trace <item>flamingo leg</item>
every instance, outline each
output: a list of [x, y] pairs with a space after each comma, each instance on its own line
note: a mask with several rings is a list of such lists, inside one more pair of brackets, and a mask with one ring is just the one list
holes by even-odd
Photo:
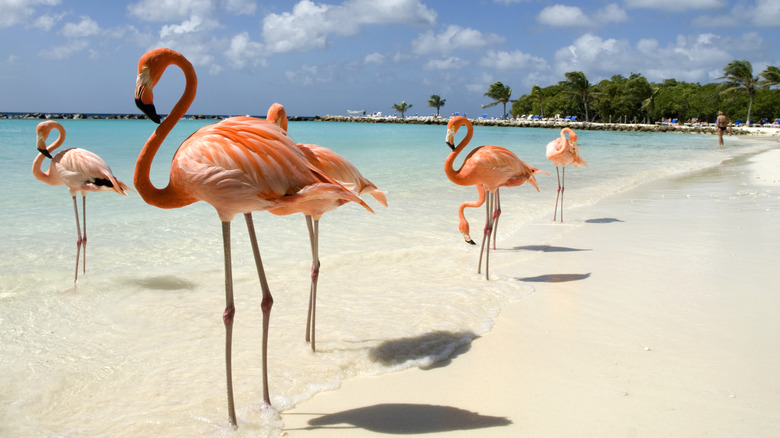
[[565, 183], [565, 167], [564, 165], [562, 171], [561, 186], [560, 190], [561, 204], [561, 222], [565, 221], [564, 220], [563, 218], [564, 202], [563, 197], [564, 199]]
[[320, 266], [320, 262], [318, 256], [318, 220], [312, 220], [311, 216], [307, 215], [306, 217], [309, 234], [312, 253], [311, 282], [307, 321], [306, 334], [305, 340], [311, 343], [312, 351], [316, 351], [315, 344], [315, 328], [316, 306], [317, 285]]
[[495, 195], [495, 206], [493, 214], [493, 250], [497, 249], [496, 248], [496, 240], [498, 220], [501, 213], [500, 202], [499, 189], [497, 189]]
[[82, 260], [83, 268], [82, 273], [86, 273], [86, 256], [87, 234], [87, 230], [86, 207], [86, 197], [82, 192], [82, 204], [83, 204], [82, 208], [83, 212], [82, 216], [83, 222], [82, 227], [83, 225], [83, 237], [81, 241], [82, 247]]
[[230, 233], [230, 222], [224, 221], [222, 224], [222, 228], [224, 252], [226, 308], [223, 313], [223, 320], [226, 331], [225, 354], [227, 390], [229, 421], [231, 425], [235, 428], [237, 424], [234, 404], [232, 380], [232, 331], [235, 309], [233, 295], [232, 269], [231, 258]]
[[559, 197], [560, 197], [562, 189], [561, 188], [561, 182], [559, 170], [558, 166], [556, 164], [556, 172], [558, 183], [558, 188], [556, 198], [555, 208], [554, 215], [554, 219], [552, 220], [556, 221], [557, 219], [557, 213]]
[[82, 241], [82, 235], [78, 212], [78, 205], [75, 194], [72, 197], [73, 201], [77, 233], [77, 243], [76, 241], [77, 248], [75, 268], [74, 285], [77, 283], [78, 279], [79, 265], [81, 253]]
[[490, 238], [493, 227], [493, 208], [495, 200], [493, 193], [489, 192], [487, 193], [486, 212], [486, 223], [484, 228], [479, 260], [478, 273], [481, 273], [483, 252], [485, 256], [485, 265], [486, 279], [489, 279], [489, 264]]
[[263, 315], [262, 355], [263, 381], [263, 398], [265, 403], [269, 406], [271, 406], [268, 387], [267, 358], [268, 335], [271, 309], [273, 305], [273, 298], [270, 292], [263, 266], [257, 241], [251, 213], [245, 213], [245, 218], [252, 247], [258, 275], [262, 291], [262, 296], [261, 307]]

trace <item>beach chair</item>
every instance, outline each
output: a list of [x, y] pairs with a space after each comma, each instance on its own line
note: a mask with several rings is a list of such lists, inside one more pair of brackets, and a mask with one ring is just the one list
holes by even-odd
[[571, 119], [569, 119], [573, 122], [577, 120], [577, 116], [571, 116]]
[[740, 126], [743, 122], [743, 120], [738, 120], [734, 122], [735, 127], [736, 126]]

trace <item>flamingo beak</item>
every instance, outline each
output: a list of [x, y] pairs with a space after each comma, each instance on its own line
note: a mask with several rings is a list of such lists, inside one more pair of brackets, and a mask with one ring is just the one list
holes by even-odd
[[52, 155], [50, 153], [46, 148], [40, 147], [36, 149], [45, 156], [50, 159], [52, 159]]
[[140, 98], [136, 98], [135, 101], [136, 105], [149, 119], [158, 124], [161, 123], [161, 118], [157, 113], [155, 107], [153, 103], [147, 104], [143, 103], [143, 102]]
[[454, 143], [450, 141], [446, 141], [446, 143], [454, 152], [455, 148]]

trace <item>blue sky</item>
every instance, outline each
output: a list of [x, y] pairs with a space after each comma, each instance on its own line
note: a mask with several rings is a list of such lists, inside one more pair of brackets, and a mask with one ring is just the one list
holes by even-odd
[[[263, 114], [272, 102], [284, 103], [291, 115], [346, 114], [346, 109], [393, 113], [390, 106], [403, 100], [413, 106], [408, 114], [429, 114], [436, 111], [426, 105], [430, 95], [437, 94], [447, 101], [441, 112], [500, 115], [502, 107], [480, 108], [490, 100], [483, 96], [492, 82], [500, 81], [513, 89], [513, 99], [529, 92], [534, 83], [544, 87], [564, 80], [564, 72], [583, 71], [592, 84], [617, 74], [640, 73], [655, 83], [668, 78], [703, 83], [716, 82], [726, 64], [739, 58], [751, 61], [756, 75], [768, 65], [780, 65], [780, 0], [626, 0], [549, 2], [530, 0], [310, 0], [269, 2], [257, 0], [143, 0], [126, 2], [101, 0], [0, 0], [0, 112], [68, 112], [137, 113], [133, 100], [138, 57], [151, 48], [166, 46], [185, 54], [195, 66], [199, 81], [198, 94], [189, 114]], [[158, 111], [167, 112], [183, 90], [183, 75], [171, 67], [155, 90]]]

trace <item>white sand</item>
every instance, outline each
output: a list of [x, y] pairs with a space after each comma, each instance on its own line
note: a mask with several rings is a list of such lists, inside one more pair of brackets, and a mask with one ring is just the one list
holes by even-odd
[[714, 170], [647, 185], [587, 208], [566, 210], [566, 224], [536, 223], [504, 243], [492, 260], [528, 259], [528, 251], [538, 251], [531, 261], [503, 264], [491, 272], [492, 281], [526, 281], [536, 292], [505, 307], [492, 330], [444, 364], [429, 370], [415, 369], [388, 375], [347, 380], [340, 389], [325, 393], [282, 413], [287, 437], [323, 437], [439, 434], [449, 437], [565, 437], [578, 436], [767, 437], [780, 435], [780, 149], [756, 157], [729, 162]]

